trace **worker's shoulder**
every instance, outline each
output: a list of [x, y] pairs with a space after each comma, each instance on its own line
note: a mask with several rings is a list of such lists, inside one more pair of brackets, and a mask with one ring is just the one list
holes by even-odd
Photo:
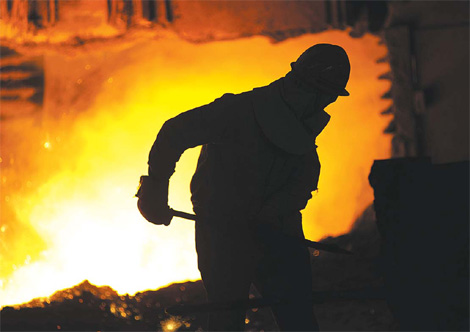
[[250, 102], [250, 96], [252, 92], [253, 91], [246, 91], [248, 92], [237, 93], [239, 94], [231, 93], [226, 93], [224, 94], [220, 97], [214, 100], [215, 103], [239, 104], [248, 103]]
[[223, 116], [232, 121], [236, 121], [236, 119], [243, 118], [244, 114], [251, 110], [251, 101], [247, 98], [245, 93], [238, 94], [230, 93], [226, 93], [206, 106], [207, 110], [211, 110]]

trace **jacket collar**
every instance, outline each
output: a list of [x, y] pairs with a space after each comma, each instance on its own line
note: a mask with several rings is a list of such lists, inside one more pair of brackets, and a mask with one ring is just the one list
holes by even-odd
[[252, 101], [255, 117], [263, 132], [268, 139], [276, 146], [289, 153], [299, 155], [305, 154], [315, 149], [315, 138], [323, 129], [328, 123], [330, 116], [323, 110], [302, 122], [296, 118], [295, 114], [290, 109], [282, 98], [278, 80], [265, 87], [254, 89]]
[[308, 130], [311, 134], [313, 136], [316, 138], [323, 130], [329, 122], [331, 117], [330, 115], [323, 110], [316, 112], [315, 114], [308, 118], [303, 121], [304, 126], [306, 126]]

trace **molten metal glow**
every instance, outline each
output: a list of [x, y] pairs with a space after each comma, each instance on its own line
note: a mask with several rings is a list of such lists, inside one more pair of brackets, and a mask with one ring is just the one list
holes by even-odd
[[187, 328], [191, 327], [189, 323], [181, 319], [181, 317], [175, 316], [173, 316], [168, 319], [161, 322], [161, 327], [163, 332], [170, 332], [177, 331], [181, 326], [185, 325], [186, 329]]
[[[352, 70], [349, 90], [351, 94], [326, 109], [333, 116], [330, 124], [318, 140], [322, 171], [319, 188], [304, 213], [306, 236], [313, 240], [346, 232], [354, 220], [372, 200], [372, 192], [366, 179], [373, 159], [389, 157], [389, 139], [381, 133], [388, 121], [378, 113], [389, 105], [378, 97], [388, 89], [388, 83], [375, 79], [388, 69], [387, 65], [374, 63], [387, 52], [375, 37], [367, 36], [359, 40], [350, 38], [346, 32], [328, 32], [321, 34], [304, 36], [273, 44], [261, 37], [194, 45], [172, 36], [133, 44], [124, 50], [101, 49], [73, 57], [45, 53], [46, 72], [70, 77], [70, 85], [58, 86], [46, 82], [46, 107], [41, 122], [27, 117], [6, 121], [2, 128], [2, 200], [0, 284], [0, 305], [17, 304], [75, 285], [85, 279], [96, 285], [109, 285], [122, 294], [157, 288], [176, 281], [199, 279], [194, 246], [193, 222], [175, 219], [170, 227], [155, 226], [146, 222], [138, 213], [134, 196], [140, 175], [145, 174], [148, 152], [163, 121], [183, 111], [209, 102], [227, 92], [237, 93], [267, 84], [288, 72], [290, 63], [304, 50], [315, 43], [326, 42], [341, 44], [350, 55]], [[176, 209], [190, 211], [189, 182], [195, 168], [199, 147], [185, 152], [178, 165], [170, 186], [170, 205]], [[86, 111], [61, 116], [60, 100], [70, 99], [75, 89], [81, 89], [77, 101], [91, 102]], [[98, 67], [94, 62], [97, 58], [104, 59]], [[99, 91], [96, 98], [87, 100], [95, 91]], [[165, 329], [173, 330], [169, 322]]]

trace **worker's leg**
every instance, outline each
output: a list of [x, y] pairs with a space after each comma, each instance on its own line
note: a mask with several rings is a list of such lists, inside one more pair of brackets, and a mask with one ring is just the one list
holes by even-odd
[[[228, 228], [212, 227], [209, 221], [198, 220], [196, 227], [196, 245], [198, 256], [198, 265], [208, 298], [209, 302], [224, 302], [248, 299], [250, 285], [254, 274], [255, 258], [246, 239], [246, 234], [237, 230], [230, 231]], [[245, 326], [245, 321], [246, 309], [241, 308], [236, 310], [214, 312], [209, 314], [208, 331], [243, 331]]]
[[266, 244], [265, 253], [259, 265], [254, 283], [264, 298], [271, 298], [281, 300], [283, 304], [272, 307], [273, 313], [281, 331], [318, 331], [319, 329], [313, 310], [312, 301], [312, 277], [309, 251], [305, 245], [300, 241], [285, 241], [281, 239], [277, 239], [276, 241]]

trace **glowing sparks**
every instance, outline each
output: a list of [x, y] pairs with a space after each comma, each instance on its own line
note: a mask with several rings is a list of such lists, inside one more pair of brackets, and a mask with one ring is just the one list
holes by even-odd
[[47, 142], [44, 142], [43, 147], [46, 149], [51, 149], [51, 143], [49, 141], [45, 141]]
[[161, 322], [161, 327], [163, 332], [172, 332], [176, 331], [183, 325], [184, 325], [189, 328], [189, 323], [185, 322], [182, 318], [177, 316], [173, 316], [168, 319]]

